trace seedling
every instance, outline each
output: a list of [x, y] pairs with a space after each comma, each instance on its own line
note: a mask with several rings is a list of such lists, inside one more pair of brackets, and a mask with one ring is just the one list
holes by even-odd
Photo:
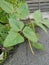
[[[19, 0], [11, 0], [13, 1], [9, 0], [10, 1], [6, 0], [0, 0], [0, 15], [2, 15], [0, 19], [1, 23], [4, 24], [3, 26], [5, 26], [6, 30], [3, 31], [6, 31], [6, 33], [4, 32], [5, 37], [2, 36], [2, 33], [1, 35], [3, 39], [4, 37], [4, 40], [0, 39], [3, 46], [3, 47], [7, 49], [19, 44], [24, 42], [26, 38], [28, 42], [31, 50], [34, 55], [34, 52], [32, 47], [33, 47], [37, 49], [42, 50], [44, 49], [44, 46], [40, 43], [38, 42], [38, 38], [36, 33], [35, 30], [35, 26], [37, 26], [41, 28], [42, 29], [47, 33], [47, 31], [46, 27], [48, 27], [49, 29], [49, 24], [48, 20], [43, 18], [42, 13], [41, 14], [40, 10], [35, 11], [33, 14], [33, 19], [35, 20], [30, 20], [29, 18], [30, 22], [25, 24], [23, 24], [25, 23], [21, 20], [25, 18], [29, 15], [29, 10], [26, 2], [24, 1], [26, 0], [17, 1]], [[1, 25], [1, 30], [0, 33], [3, 29], [4, 27], [2, 29], [2, 26]]]

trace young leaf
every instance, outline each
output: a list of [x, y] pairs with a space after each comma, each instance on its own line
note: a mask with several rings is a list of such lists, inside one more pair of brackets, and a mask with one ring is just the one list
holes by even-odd
[[49, 21], [46, 19], [42, 19], [44, 20], [40, 22], [45, 25], [45, 26], [49, 28]]
[[38, 10], [34, 12], [33, 15], [34, 20], [38, 22], [41, 22], [43, 19], [42, 12], [41, 14], [40, 10]]
[[35, 24], [45, 31], [47, 34], [47, 30], [45, 26], [40, 23], [36, 22]]
[[23, 26], [24, 28], [24, 23], [18, 20], [10, 18], [9, 21], [10, 25], [13, 29], [18, 31], [22, 30]]
[[36, 49], [43, 50], [44, 50], [45, 46], [44, 48], [43, 44], [39, 43], [32, 43], [32, 46], [36, 48]]
[[23, 31], [24, 36], [33, 42], [37, 42], [38, 39], [37, 38], [35, 33], [30, 27], [26, 26]]
[[9, 13], [13, 13], [13, 5], [11, 3], [7, 2], [4, 0], [0, 0], [0, 6], [5, 12]]
[[[46, 27], [45, 26], [47, 26], [49, 28], [49, 23], [48, 20], [46, 20], [43, 17], [41, 13], [40, 10], [38, 10], [34, 12], [33, 16], [34, 16], [34, 20], [35, 20], [34, 22], [38, 26], [43, 29], [47, 33]], [[44, 25], [46, 25], [44, 26]], [[43, 24], [44, 24], [44, 25]]]
[[22, 5], [18, 8], [17, 9], [18, 15], [17, 13], [18, 18], [22, 18], [20, 19], [26, 18], [29, 14], [29, 9], [26, 3], [22, 3]]
[[16, 45], [25, 41], [24, 40], [23, 38], [20, 34], [13, 31], [12, 33], [11, 31], [5, 40], [4, 43], [4, 47], [8, 47]]

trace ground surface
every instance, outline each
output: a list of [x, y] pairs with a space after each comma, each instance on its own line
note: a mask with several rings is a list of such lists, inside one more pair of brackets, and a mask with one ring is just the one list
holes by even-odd
[[48, 34], [45, 33], [41, 30], [37, 29], [38, 33], [40, 33], [40, 38], [39, 38], [41, 43], [43, 43], [46, 48], [46, 51], [41, 51], [33, 50], [35, 51], [35, 55], [33, 56], [28, 45], [28, 43], [26, 43], [26, 42], [18, 46], [20, 47], [16, 48], [16, 51], [13, 55], [13, 56], [8, 59], [4, 64], [5, 65], [49, 65], [49, 31], [48, 29]]

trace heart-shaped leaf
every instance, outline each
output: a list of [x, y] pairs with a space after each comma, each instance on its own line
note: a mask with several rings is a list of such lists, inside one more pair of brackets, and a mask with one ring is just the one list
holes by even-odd
[[11, 28], [12, 28], [17, 31], [23, 30], [21, 29], [24, 27], [24, 23], [21, 21], [11, 18], [10, 17], [9, 21]]
[[20, 34], [13, 31], [12, 33], [11, 31], [5, 40], [4, 43], [4, 47], [8, 47], [16, 45], [25, 41], [24, 40], [23, 38]]
[[38, 39], [37, 38], [35, 33], [30, 27], [26, 26], [23, 31], [24, 36], [33, 42], [37, 42]]
[[43, 19], [42, 12], [41, 14], [40, 10], [38, 10], [34, 12], [33, 15], [34, 20], [38, 22], [41, 22]]
[[17, 9], [17, 13], [18, 11], [17, 17], [21, 19], [26, 18], [29, 14], [29, 9], [26, 3], [22, 3], [22, 5], [18, 8]]

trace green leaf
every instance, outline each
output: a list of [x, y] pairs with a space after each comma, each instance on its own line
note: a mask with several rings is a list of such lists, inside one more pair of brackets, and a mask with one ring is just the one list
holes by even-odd
[[37, 42], [38, 39], [37, 38], [35, 33], [30, 27], [26, 26], [23, 31], [24, 36], [29, 39], [29, 40], [33, 42]]
[[13, 13], [13, 5], [11, 3], [7, 2], [4, 0], [0, 0], [0, 6], [5, 12], [9, 13]]
[[[38, 26], [43, 29], [47, 33], [46, 27], [48, 27], [49, 28], [49, 22], [48, 22], [49, 21], [43, 18], [42, 13], [40, 12], [40, 10], [38, 10], [34, 12], [33, 16], [34, 16], [34, 20], [35, 20], [34, 22]], [[45, 27], [45, 26], [47, 26]], [[44, 24], [44, 25], [43, 25]]]
[[5, 39], [8, 34], [8, 30], [7, 27], [1, 24], [0, 25], [0, 44], [4, 44], [3, 43]]
[[24, 40], [23, 38], [20, 34], [13, 31], [12, 33], [11, 31], [5, 40], [4, 43], [4, 47], [8, 47], [16, 45], [25, 41]]
[[17, 13], [11, 13], [13, 14], [9, 14], [9, 18], [18, 19], [17, 17]]
[[39, 43], [32, 43], [32, 46], [36, 48], [36, 49], [43, 50], [44, 50], [45, 46], [44, 48], [43, 44]]
[[34, 20], [38, 22], [41, 22], [43, 19], [42, 12], [41, 14], [40, 10], [38, 10], [34, 12], [33, 15]]
[[49, 21], [46, 19], [45, 19], [42, 21], [40, 22], [45, 25], [45, 26], [49, 28]]
[[9, 21], [11, 28], [12, 28], [17, 31], [21, 31], [24, 26], [24, 23], [18, 20], [10, 18]]
[[3, 10], [1, 13], [0, 11], [0, 22], [3, 23], [7, 23], [8, 22], [6, 14]]
[[18, 8], [17, 9], [17, 13], [18, 11], [17, 17], [22, 19], [27, 17], [29, 15], [29, 11], [28, 7], [26, 3], [22, 3], [22, 5]]
[[16, 28], [16, 30], [13, 28], [12, 27], [8, 33], [10, 33], [14, 31], [16, 34], [18, 30]]
[[35, 24], [45, 31], [47, 34], [47, 30], [45, 26], [40, 23], [36, 22]]

